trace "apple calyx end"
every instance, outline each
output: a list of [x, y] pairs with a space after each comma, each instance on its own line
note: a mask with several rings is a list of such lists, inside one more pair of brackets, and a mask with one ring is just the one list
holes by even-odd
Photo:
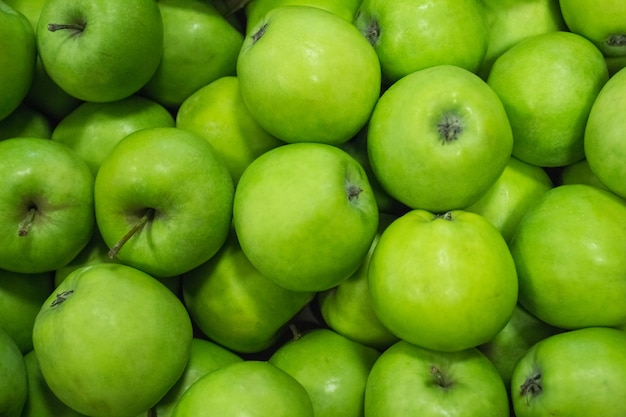
[[541, 383], [541, 373], [537, 373], [529, 377], [528, 377], [520, 387], [520, 395], [525, 397], [526, 403], [528, 405], [531, 399], [541, 394], [543, 390]]
[[362, 188], [354, 184], [349, 184], [346, 186], [346, 190], [347, 196], [349, 201], [352, 202], [358, 198], [360, 194], [363, 190]]
[[51, 32], [55, 32], [59, 30], [64, 30], [69, 29], [73, 30], [77, 32], [82, 32], [85, 30], [86, 26], [86, 22], [82, 23], [66, 24], [60, 24], [50, 23], [47, 25], [47, 29]]
[[50, 303], [50, 308], [56, 307], [61, 304], [69, 298], [74, 292], [73, 290], [67, 290], [56, 294], [56, 298]]
[[28, 211], [25, 218], [20, 222], [18, 230], [18, 237], [24, 237], [28, 235], [34, 223], [36, 212], [37, 214], [37, 207], [33, 205], [33, 206], [29, 207]]
[[437, 214], [435, 214], [434, 219], [440, 219], [448, 221], [452, 221], [453, 220], [453, 216], [451, 211], [446, 211], [448, 212]]
[[614, 34], [607, 38], [605, 42], [607, 46], [612, 47], [621, 47], [626, 46], [626, 33], [620, 33], [618, 34]]
[[448, 112], [450, 113], [445, 113], [437, 125], [437, 130], [441, 143], [445, 145], [453, 142], [457, 140], [461, 134], [463, 130], [463, 124], [461, 118], [456, 114], [452, 112]]
[[251, 39], [253, 44], [257, 43], [260, 38], [264, 35], [267, 29], [268, 25], [268, 23], [263, 23], [257, 31], [251, 35]]
[[144, 228], [145, 224], [154, 218], [155, 212], [155, 208], [148, 208], [142, 216], [136, 221], [128, 232], [118, 241], [111, 247], [108, 253], [108, 257], [113, 260], [118, 254], [121, 249], [131, 237]]
[[[367, 24], [362, 27], [361, 32], [368, 42], [373, 46], [377, 44], [380, 37], [380, 26], [377, 20], [373, 18], [370, 18]], [[356, 17], [355, 20], [359, 18], [361, 13], [359, 12]]]

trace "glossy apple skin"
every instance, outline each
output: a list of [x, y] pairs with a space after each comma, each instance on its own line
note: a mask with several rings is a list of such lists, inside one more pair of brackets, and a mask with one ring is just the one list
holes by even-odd
[[444, 352], [425, 349], [404, 341], [398, 341], [381, 354], [370, 372], [365, 393], [365, 417], [400, 417], [414, 415], [429, 417], [447, 416], [451, 417], [472, 416], [509, 416], [509, 407], [507, 392], [501, 378], [493, 364], [477, 349], [473, 348], [456, 352]]
[[626, 259], [623, 255], [626, 247], [626, 230], [623, 219], [626, 214], [626, 201], [605, 190], [585, 184], [560, 185], [545, 193], [542, 197], [524, 216], [510, 245], [511, 252], [516, 264], [519, 280], [519, 302], [534, 315], [543, 321], [554, 326], [567, 329], [594, 326], [617, 326], [626, 322], [626, 310], [623, 301], [626, 297]]
[[477, 346], [490, 340], [507, 324], [514, 310], [518, 293], [515, 266], [507, 245], [497, 229], [480, 215], [460, 210], [438, 215], [422, 210], [413, 210], [395, 220], [382, 234], [373, 252], [369, 267], [368, 280], [374, 310], [384, 325], [399, 338], [429, 349], [444, 351], [457, 351]]
[[23, 356], [17, 344], [4, 330], [0, 328], [0, 363], [3, 363], [0, 367], [0, 415], [8, 417], [19, 417], [26, 400], [28, 393], [28, 385], [26, 368]]
[[0, 121], [0, 140], [18, 137], [38, 137], [48, 139], [51, 137], [53, 125], [49, 119], [38, 110], [24, 103], [22, 103], [10, 114]]
[[623, 416], [626, 411], [626, 406], [623, 400], [626, 393], [626, 333], [621, 330], [603, 327], [590, 327], [565, 332], [546, 338], [532, 346], [518, 361], [513, 371], [511, 393], [515, 413], [517, 417], [545, 417], [558, 415], [576, 417], [599, 415], [610, 417]]

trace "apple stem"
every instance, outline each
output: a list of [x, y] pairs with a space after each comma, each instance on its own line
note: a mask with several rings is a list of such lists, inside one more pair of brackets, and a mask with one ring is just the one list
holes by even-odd
[[302, 337], [302, 333], [301, 333], [296, 325], [297, 324], [292, 323], [288, 326], [292, 334], [293, 340], [298, 340]]
[[34, 219], [37, 212], [37, 208], [33, 206], [34, 207], [30, 207], [24, 220], [20, 223], [18, 231], [18, 236], [22, 237], [27, 236], [31, 229], [34, 223]]
[[77, 31], [82, 32], [84, 31], [86, 27], [86, 23], [78, 24], [57, 24], [51, 23], [47, 25], [47, 27], [49, 31], [54, 32], [58, 30], [72, 29]]
[[109, 249], [108, 255], [110, 259], [114, 259], [116, 257], [123, 246], [130, 238], [138, 232], [144, 227], [146, 223], [154, 217], [155, 210], [152, 208], [148, 208], [142, 217], [141, 216], [138, 220], [126, 234]]
[[430, 372], [434, 379], [436, 384], [443, 388], [448, 388], [451, 384], [446, 380], [444, 376], [438, 367], [434, 365], [430, 365]]

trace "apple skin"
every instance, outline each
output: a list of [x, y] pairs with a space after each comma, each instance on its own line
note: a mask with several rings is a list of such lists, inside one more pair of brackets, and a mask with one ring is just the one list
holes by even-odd
[[325, 10], [314, 7], [292, 5], [273, 8], [256, 27], [252, 28], [244, 40], [237, 63], [237, 69], [242, 97], [250, 112], [263, 128], [284, 142], [316, 142], [337, 145], [350, 139], [365, 125], [380, 94], [380, 64], [373, 48], [363, 37], [354, 25]]
[[587, 184], [560, 185], [545, 193], [537, 203], [526, 212], [510, 244], [510, 249], [517, 268], [519, 281], [519, 302], [531, 313], [541, 320], [554, 326], [566, 329], [594, 326], [616, 326], [626, 323], [626, 309], [622, 301], [626, 298], [626, 259], [623, 255], [626, 244], [626, 228], [622, 220], [626, 214], [626, 201], [607, 191]]
[[28, 395], [28, 383], [25, 363], [22, 353], [14, 340], [0, 327], [0, 362], [3, 366], [0, 366], [0, 414], [4, 417], [19, 417]]
[[559, 176], [561, 185], [576, 184], [585, 184], [594, 186], [610, 191], [598, 178], [593, 171], [592, 171], [586, 158], [568, 165], [562, 168]]
[[[94, 179], [85, 162], [73, 151], [64, 145], [42, 138], [20, 137], [0, 141], [0, 175], [3, 179], [3, 186], [0, 190], [0, 217], [4, 219], [0, 227], [0, 268], [20, 273], [39, 273], [51, 271], [64, 265], [76, 256], [91, 238], [95, 225], [93, 195]], [[31, 230], [24, 230], [24, 225], [29, 226]], [[20, 236], [20, 231], [25, 232], [25, 236]]]
[[234, 186], [227, 168], [214, 149], [205, 139], [192, 132], [174, 127], [158, 127], [138, 130], [123, 138], [102, 162], [95, 181], [95, 212], [99, 231], [110, 249], [136, 225], [140, 218], [147, 215], [149, 209], [153, 209], [154, 213], [143, 228], [124, 244], [116, 255], [122, 263], [133, 266], [153, 276], [162, 278], [177, 276], [205, 262], [219, 250], [228, 235], [231, 223]]
[[38, 137], [46, 139], [50, 139], [52, 132], [52, 123], [46, 116], [36, 109], [31, 107], [24, 103], [22, 103], [10, 114], [0, 121], [0, 140], [18, 137]]
[[253, 28], [258, 26], [258, 25], [269, 11], [277, 7], [288, 5], [298, 5], [321, 8], [334, 14], [351, 23], [353, 22], [355, 14], [362, 0], [255, 0], [247, 3], [245, 7], [245, 15], [247, 28]]
[[285, 288], [296, 291], [321, 291], [331, 288], [346, 279], [356, 271], [365, 257], [377, 232], [379, 214], [374, 194], [362, 166], [346, 152], [332, 145], [317, 143], [296, 143], [283, 145], [266, 152], [250, 164], [241, 177], [235, 192], [233, 208], [233, 222], [241, 247], [249, 260], [262, 274]]
[[596, 97], [608, 79], [608, 69], [601, 53], [588, 39], [570, 32], [556, 31], [535, 36], [518, 43], [501, 55], [494, 63], [487, 79], [489, 86], [497, 93], [505, 108], [513, 132], [514, 142], [512, 155], [527, 163], [543, 167], [557, 167], [567, 165], [585, 157], [583, 140], [586, 121]]
[[500, 177], [510, 157], [513, 146], [512, 132], [502, 103], [488, 85], [476, 75], [460, 67], [448, 65], [441, 65], [417, 71], [401, 79], [384, 92], [374, 108], [368, 127], [367, 145], [369, 157], [374, 174], [386, 191], [393, 197], [410, 208], [441, 212], [463, 208], [475, 202]]
[[[81, 100], [98, 102], [115, 101], [129, 96], [136, 92], [147, 83], [154, 73], [161, 59], [163, 48], [163, 23], [157, 3], [153, 0], [81, 0], [69, 2], [65, 0], [52, 0], [46, 2], [41, 11], [36, 32], [37, 49], [45, 70], [52, 80], [69, 94]], [[78, 25], [79, 28], [60, 29], [53, 31], [49, 30], [49, 24], [66, 25]]]
[[428, 349], [451, 352], [475, 347], [493, 338], [508, 322], [516, 306], [518, 287], [515, 266], [507, 245], [498, 230], [481, 215], [457, 209], [439, 216], [424, 210], [413, 210], [393, 221], [383, 232], [374, 250], [369, 264], [368, 281], [374, 310], [382, 323], [399, 338]]
[[170, 109], [176, 110], [184, 100], [198, 89], [223, 76], [235, 75], [238, 54], [243, 42], [243, 35], [222, 16], [211, 2], [199, 0], [158, 0], [158, 4], [163, 21], [163, 52], [160, 63], [152, 77], [141, 90], [141, 94], [158, 102]]
[[623, 416], [626, 411], [624, 400], [626, 393], [626, 333], [617, 329], [602, 327], [590, 327], [556, 334], [536, 343], [519, 360], [513, 369], [511, 396], [516, 417], [540, 417], [557, 416], [580, 417], [594, 415], [609, 417]]
[[188, 360], [192, 338], [192, 324], [182, 302], [167, 288], [148, 274], [126, 265], [104, 263], [81, 268], [70, 274], [44, 303], [35, 321], [33, 332], [33, 342], [42, 373], [51, 390], [61, 401], [80, 413], [95, 417], [135, 416], [154, 406], [171, 388], [181, 376]]
[[365, 387], [369, 373], [380, 352], [372, 348], [349, 339], [329, 329], [317, 328], [304, 333], [280, 346], [267, 360], [293, 377], [305, 388], [311, 400], [315, 417], [363, 417]]
[[476, 347], [456, 352], [444, 352], [425, 349], [402, 340], [397, 342], [382, 353], [372, 368], [367, 383], [365, 395], [365, 417], [402, 417], [412, 415], [426, 417], [497, 416], [503, 417], [509, 415], [509, 406], [507, 392], [501, 378], [493, 364]]

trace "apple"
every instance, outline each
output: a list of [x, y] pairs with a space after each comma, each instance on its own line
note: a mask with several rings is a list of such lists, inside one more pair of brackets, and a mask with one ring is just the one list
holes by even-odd
[[171, 388], [181, 376], [189, 358], [192, 335], [191, 321], [182, 303], [169, 289], [149, 275], [131, 266], [108, 263], [103, 263], [84, 267], [74, 271], [60, 284], [43, 305], [35, 321], [33, 332], [33, 342], [42, 373], [51, 390], [61, 401], [80, 413], [94, 417], [135, 416], [154, 406]]
[[584, 130], [584, 148], [586, 159], [590, 169], [599, 180], [607, 188], [623, 198], [626, 198], [626, 169], [623, 162], [626, 157], [626, 145], [623, 139], [624, 122], [621, 111], [626, 108], [626, 100], [623, 95], [626, 90], [626, 68], [618, 72], [610, 78], [601, 90], [593, 104]]
[[198, 89], [223, 76], [235, 74], [238, 54], [243, 42], [243, 35], [221, 15], [211, 2], [200, 0], [159, 0], [157, 4], [160, 10], [163, 21], [163, 53], [159, 64], [154, 74], [141, 90], [141, 94], [158, 102], [170, 109], [177, 109], [184, 100]]
[[36, 274], [25, 274], [3, 270], [0, 270], [0, 326], [14, 341], [24, 355], [33, 348], [32, 339], [32, 332], [35, 319], [43, 303], [53, 291], [54, 285], [52, 273], [48, 272]]
[[605, 61], [607, 65], [610, 78], [620, 70], [626, 67], [626, 56], [612, 57], [605, 57]]
[[231, 223], [234, 186], [227, 168], [214, 149], [205, 139], [192, 132], [174, 127], [156, 127], [138, 130], [123, 138], [103, 161], [96, 177], [94, 193], [96, 221], [102, 237], [111, 250], [110, 256], [118, 258], [121, 263], [128, 264], [156, 277], [174, 277], [200, 265], [216, 253], [226, 239]]
[[526, 212], [510, 244], [510, 249], [517, 268], [519, 281], [519, 301], [529, 312], [548, 324], [566, 329], [594, 326], [616, 326], [626, 323], [626, 309], [622, 301], [626, 298], [626, 259], [623, 255], [626, 247], [626, 229], [622, 220], [626, 214], [626, 201], [607, 191], [584, 183], [557, 186], [545, 193], [537, 203]]
[[37, 54], [35, 36], [32, 26], [27, 18], [21, 13], [3, 1], [0, 1], [0, 60], [3, 64], [0, 68], [0, 120], [4, 119], [18, 107], [28, 92], [34, 76], [36, 58]]
[[589, 327], [560, 333], [542, 340], [531, 347], [519, 360], [513, 369], [511, 396], [516, 417], [545, 417], [559, 415], [573, 417], [578, 417], [594, 415], [610, 417], [623, 416], [626, 411], [626, 407], [623, 400], [626, 393], [626, 333], [616, 329], [601, 327]]
[[363, 35], [373, 46], [380, 60], [384, 84], [388, 85], [413, 72], [434, 66], [447, 64], [454, 65], [472, 72], [478, 71], [487, 51], [489, 35], [485, 10], [480, 0], [440, 0], [435, 2], [428, 0], [416, 0], [408, 2], [392, 2], [384, 0], [364, 0], [359, 7], [354, 22]]
[[23, 356], [15, 341], [0, 327], [0, 415], [7, 417], [19, 417], [26, 400], [28, 393], [28, 383], [26, 369]]
[[317, 142], [337, 145], [350, 139], [365, 125], [380, 94], [380, 64], [374, 49], [352, 24], [332, 13], [316, 7], [292, 5], [276, 7], [266, 14], [262, 21], [248, 31], [237, 61], [237, 71], [242, 97], [251, 114], [265, 130], [285, 142]]
[[398, 81], [383, 93], [375, 107], [368, 126], [367, 146], [373, 172], [385, 190], [393, 197], [410, 208], [441, 212], [463, 208], [475, 202], [501, 175], [509, 160], [513, 144], [512, 134], [505, 111], [498, 97], [485, 82], [476, 75], [458, 66], [441, 65], [414, 72]]
[[608, 190], [608, 188], [602, 183], [591, 169], [586, 158], [563, 167], [560, 172], [560, 182], [562, 185], [573, 184], [585, 184], [594, 186]]
[[36, 32], [37, 48], [45, 70], [52, 80], [69, 94], [81, 100], [100, 102], [119, 100], [133, 94], [145, 85], [155, 72], [160, 61], [163, 49], [163, 23], [157, 3], [153, 0], [81, 0], [77, 1], [49, 0], [44, 5], [40, 13]]
[[102, 103], [94, 102], [84, 102], [59, 121], [55, 126], [51, 135], [52, 140], [62, 143], [76, 151], [86, 161], [95, 177], [103, 160], [120, 140], [131, 133], [145, 128], [160, 127], [175, 127], [175, 121], [173, 115], [162, 105], [150, 99], [136, 95], [133, 95], [120, 100]]
[[267, 151], [248, 166], [241, 177], [235, 192], [233, 207], [233, 222], [242, 250], [253, 265], [264, 275], [283, 287], [294, 291], [317, 292], [332, 288], [353, 274], [359, 267], [366, 255], [377, 232], [379, 216], [375, 197], [364, 169], [351, 155], [335, 146], [321, 143], [291, 143]]
[[382, 353], [373, 366], [367, 382], [364, 401], [365, 417], [401, 417], [416, 415], [421, 417], [498, 416], [502, 417], [510, 415], [507, 391], [495, 367], [476, 347], [456, 352], [444, 352], [426, 349], [402, 340], [397, 342]]
[[362, 417], [364, 412], [364, 399], [366, 382], [371, 369], [380, 354], [377, 350], [349, 339], [329, 329], [317, 328], [301, 334], [282, 345], [269, 357], [268, 362], [288, 373], [305, 388], [311, 400], [315, 417]]
[[313, 417], [313, 410], [310, 398], [303, 386], [287, 373], [266, 361], [254, 360], [247, 360], [241, 362], [228, 365], [207, 374], [192, 384], [179, 400], [173, 412], [172, 417], [191, 417], [228, 416], [283, 417]]
[[4, 179], [0, 192], [0, 269], [23, 273], [39, 273], [51, 271], [63, 266], [77, 255], [91, 238], [95, 226], [93, 189], [94, 179], [85, 162], [73, 151], [64, 145], [42, 138], [20, 137], [0, 141], [0, 177]]
[[507, 245], [499, 231], [485, 218], [475, 213], [459, 210], [438, 214], [416, 209], [394, 220], [383, 232], [374, 250], [369, 264], [368, 281], [374, 310], [381, 321], [393, 334], [406, 341], [429, 349], [443, 351], [458, 351], [477, 346], [490, 340], [502, 330], [512, 315], [517, 301], [518, 285], [515, 266]]
[[494, 63], [487, 79], [488, 84], [499, 96], [506, 110], [513, 132], [514, 142], [512, 155], [525, 162], [542, 167], [554, 167], [565, 166], [585, 157], [583, 141], [585, 126], [590, 110], [600, 90], [608, 79], [608, 70], [602, 54], [590, 41], [574, 33], [562, 31], [556, 31], [535, 36], [518, 43], [501, 55]]
[[512, 156], [499, 179], [473, 204], [465, 208], [465, 210], [480, 214], [492, 223], [500, 232], [507, 242], [510, 242], [521, 219], [527, 210], [547, 191], [553, 187], [552, 180], [546, 171], [540, 167], [526, 163]]
[[232, 230], [227, 240], [218, 253], [205, 263], [183, 275], [183, 300], [192, 319], [199, 329], [211, 340], [231, 350], [242, 353], [258, 353], [271, 347], [285, 334], [289, 322], [314, 296], [314, 292], [296, 292], [282, 287], [266, 277], [253, 266], [241, 249], [236, 234]]
[[176, 127], [189, 130], [201, 135], [215, 148], [227, 166], [236, 185], [244, 170], [252, 161], [265, 152], [285, 143], [273, 136], [260, 126], [250, 113], [242, 99], [239, 86], [239, 79], [235, 76], [224, 76], [200, 88], [185, 99], [178, 109], [176, 116]]
[[0, 121], [0, 140], [18, 137], [36, 137], [50, 139], [52, 132], [52, 123], [46, 116], [36, 109], [22, 102], [16, 109]]

